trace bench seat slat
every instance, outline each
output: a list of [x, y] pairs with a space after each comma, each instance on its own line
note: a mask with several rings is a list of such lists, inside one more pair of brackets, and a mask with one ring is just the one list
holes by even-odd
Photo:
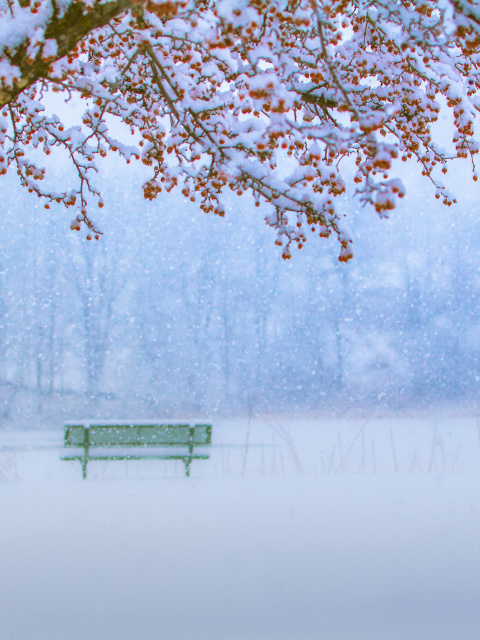
[[[191, 455], [185, 454], [186, 455], [179, 454], [177, 455], [149, 455], [145, 456], [125, 455], [111, 455], [113, 456], [91, 455], [88, 456], [88, 461], [98, 461], [133, 460], [190, 460], [194, 460], [201, 459], [205, 460], [211, 457], [207, 454], [195, 454]], [[60, 459], [63, 461], [81, 461], [85, 458], [82, 454], [75, 456], [64, 456]]]

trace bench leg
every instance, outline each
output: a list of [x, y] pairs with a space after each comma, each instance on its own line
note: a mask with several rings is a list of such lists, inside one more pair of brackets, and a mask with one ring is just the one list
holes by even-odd
[[190, 427], [189, 432], [189, 454], [187, 458], [185, 458], [185, 471], [186, 477], [190, 477], [190, 468], [194, 447], [195, 430], [194, 427]]
[[89, 452], [90, 444], [89, 436], [89, 432], [87, 429], [85, 433], [84, 452], [82, 464], [82, 479], [86, 481], [87, 475], [87, 468]]
[[87, 470], [88, 458], [85, 454], [82, 463], [82, 478], [83, 480], [87, 479]]

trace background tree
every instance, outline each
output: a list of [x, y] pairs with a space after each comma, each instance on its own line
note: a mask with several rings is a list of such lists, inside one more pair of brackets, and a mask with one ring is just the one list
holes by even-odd
[[[152, 172], [143, 185], [145, 198], [152, 199], [176, 186], [205, 211], [224, 214], [226, 190], [252, 193], [258, 205], [264, 200], [272, 206], [266, 222], [276, 229], [284, 258], [289, 258], [292, 242], [301, 249], [310, 230], [322, 236], [335, 235], [340, 243], [340, 261], [352, 257], [351, 241], [334, 201], [353, 179], [359, 199], [385, 217], [404, 193], [398, 161], [417, 160], [420, 172], [434, 184], [435, 196], [449, 206], [455, 201], [442, 181], [449, 159], [471, 157], [472, 167], [479, 147], [474, 135], [474, 120], [480, 108], [480, 10], [477, 3], [464, 0], [277, 0], [108, 0], [102, 1], [0, 0], [0, 174], [12, 166], [23, 186], [43, 199], [47, 208], [54, 201], [76, 209], [73, 230], [86, 225], [89, 240], [100, 234], [91, 214], [93, 207], [103, 205], [100, 189], [94, 180], [100, 158], [113, 151], [129, 161], [141, 160]], [[41, 153], [72, 163], [77, 179], [68, 189], [58, 190], [48, 177], [49, 160], [42, 166]], [[442, 149], [444, 137], [434, 127], [443, 106], [453, 117], [452, 150]], [[85, 100], [85, 110], [76, 123], [66, 124], [76, 117], [75, 95]], [[62, 118], [53, 112], [61, 106]]]
[[[248, 415], [253, 406], [254, 412], [310, 414], [434, 409], [464, 411], [478, 407], [480, 383], [480, 275], [478, 269], [480, 230], [474, 191], [468, 191], [469, 176], [458, 174], [459, 200], [457, 215], [436, 201], [426, 206], [425, 191], [417, 193], [418, 178], [406, 176], [408, 194], [391, 220], [379, 221], [374, 214], [349, 216], [356, 239], [356, 259], [346, 267], [336, 261], [335, 239], [308, 243], [294, 260], [283, 261], [250, 198], [231, 196], [225, 219], [206, 215], [174, 192], [154, 202], [144, 201], [134, 184], [117, 184], [104, 174], [107, 191], [105, 201], [116, 213], [117, 224], [98, 243], [86, 241], [58, 222], [63, 207], [55, 205], [47, 212], [15, 183], [15, 176], [6, 177], [8, 188], [0, 205], [0, 250], [2, 258], [2, 357], [0, 361], [0, 427], [49, 427], [81, 414], [103, 418], [235, 414]], [[101, 356], [98, 360], [91, 353], [95, 340]], [[179, 232], [179, 218], [186, 226], [186, 232]], [[206, 270], [200, 278], [198, 266], [206, 264]]]

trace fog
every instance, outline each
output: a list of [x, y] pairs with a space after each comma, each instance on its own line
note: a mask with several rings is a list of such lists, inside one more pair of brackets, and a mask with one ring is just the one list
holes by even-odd
[[1, 427], [50, 428], [77, 414], [108, 417], [262, 414], [356, 415], [446, 409], [457, 412], [476, 409], [480, 381], [479, 222], [474, 191], [461, 166], [451, 179], [460, 203], [450, 209], [436, 202], [428, 185], [407, 174], [408, 195], [389, 220], [378, 220], [374, 213], [360, 209], [351, 194], [340, 203], [354, 236], [355, 257], [348, 265], [338, 263], [335, 243], [311, 236], [302, 251], [295, 251], [291, 261], [284, 261], [263, 218], [267, 210], [257, 210], [249, 198], [233, 196], [224, 219], [204, 214], [175, 192], [149, 204], [140, 195], [141, 172], [111, 161], [102, 172], [106, 210], [92, 215], [105, 232], [98, 243], [68, 228], [72, 214], [54, 205], [48, 212], [36, 198], [22, 191], [8, 175], [3, 184], [0, 223], [0, 360]]
[[[0, 625], [2, 637], [12, 640], [69, 640], [186, 639], [279, 640], [405, 640], [477, 640], [480, 623], [480, 454], [478, 430], [473, 419], [423, 420], [356, 421], [352, 420], [271, 421], [233, 419], [215, 421], [211, 459], [194, 462], [190, 479], [171, 461], [91, 462], [88, 481], [82, 481], [79, 462], [60, 461], [62, 431], [45, 433], [17, 432], [2, 436], [0, 499], [3, 526], [0, 530]], [[331, 455], [333, 466], [321, 465], [322, 451]], [[365, 451], [359, 431], [369, 445]], [[370, 444], [375, 443], [375, 461]]]
[[[69, 229], [72, 214], [54, 206], [47, 211], [9, 176], [3, 181], [0, 222], [0, 614], [0, 637], [9, 640], [154, 640], [455, 640], [477, 640], [480, 627], [480, 436], [478, 410], [480, 375], [480, 296], [478, 195], [460, 167], [452, 176], [460, 201], [455, 210], [438, 205], [428, 187], [407, 172], [408, 195], [389, 220], [378, 220], [373, 213], [358, 208], [350, 193], [341, 203], [354, 238], [355, 259], [347, 265], [338, 263], [335, 244], [312, 236], [290, 261], [282, 260], [271, 231], [248, 197], [232, 197], [224, 219], [208, 216], [174, 193], [147, 204], [138, 192], [142, 173], [111, 161], [102, 170], [106, 207], [94, 217], [105, 233], [97, 243]], [[214, 426], [209, 460], [194, 460], [191, 478], [186, 478], [182, 461], [91, 461], [85, 482], [78, 461], [61, 461], [65, 420], [187, 419], [201, 415]]]

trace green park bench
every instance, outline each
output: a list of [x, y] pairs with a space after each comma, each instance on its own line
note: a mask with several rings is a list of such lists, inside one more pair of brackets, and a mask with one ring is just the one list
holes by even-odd
[[192, 460], [209, 459], [209, 454], [195, 454], [195, 447], [211, 446], [212, 425], [204, 423], [156, 423], [134, 424], [130, 423], [114, 424], [83, 422], [65, 424], [64, 445], [65, 449], [78, 449], [74, 455], [62, 456], [62, 460], [78, 460], [82, 466], [83, 479], [87, 478], [87, 466], [89, 461], [138, 460], [180, 460], [184, 462], [186, 476], [190, 476], [190, 467]]

